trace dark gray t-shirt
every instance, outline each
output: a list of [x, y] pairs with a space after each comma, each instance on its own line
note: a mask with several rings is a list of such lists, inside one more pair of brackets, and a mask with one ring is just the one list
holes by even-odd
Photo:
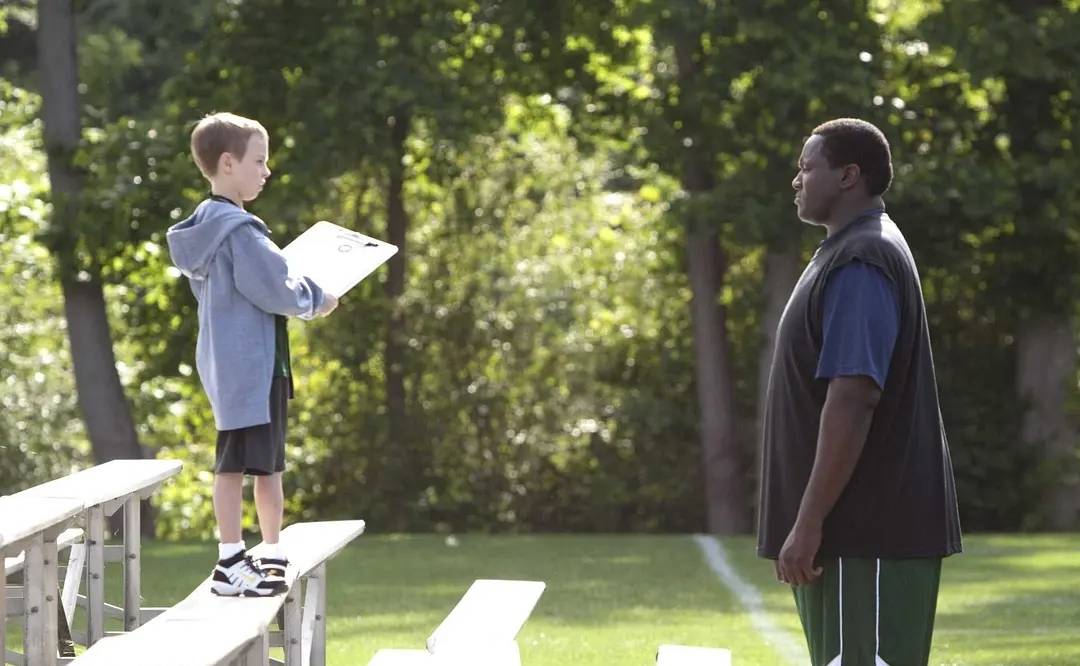
[[876, 209], [863, 215], [823, 243], [799, 279], [780, 320], [765, 405], [758, 541], [758, 555], [775, 560], [795, 520], [816, 454], [818, 427], [829, 381], [816, 377], [821, 353], [825, 288], [831, 271], [857, 260], [876, 267], [896, 286], [900, 313], [899, 327], [882, 395], [875, 412], [863, 451], [848, 484], [824, 522], [820, 555], [893, 558], [945, 556], [961, 551], [960, 530], [951, 460], [941, 418], [929, 335], [918, 272], [904, 237], [884, 212]]

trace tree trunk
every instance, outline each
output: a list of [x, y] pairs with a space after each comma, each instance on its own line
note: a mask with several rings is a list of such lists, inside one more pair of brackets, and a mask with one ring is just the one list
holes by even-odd
[[[1071, 318], [1062, 312], [1072, 311], [1072, 294], [1054, 294], [1062, 276], [1074, 269], [1074, 257], [1059, 251], [1070, 244], [1065, 220], [1054, 220], [1051, 213], [1059, 194], [1041, 178], [1025, 169], [1020, 169], [1018, 216], [1023, 216], [1012, 242], [1021, 249], [1025, 281], [1032, 293], [1053, 296], [1047, 300], [1036, 301], [1030, 312], [1023, 307], [1016, 337], [1017, 397], [1028, 406], [1023, 418], [1021, 435], [1025, 445], [1038, 447], [1043, 454], [1040, 458], [1060, 467], [1064, 473], [1055, 485], [1047, 490], [1044, 505], [1050, 526], [1059, 529], [1072, 529], [1080, 525], [1080, 484], [1076, 477], [1076, 445], [1066, 406], [1069, 387], [1075, 381], [1077, 357]], [[1007, 96], [1005, 105], [1011, 148], [1017, 156], [1036, 157], [1044, 150], [1040, 143], [1040, 132], [1055, 122], [1053, 99], [1059, 91], [1054, 84], [1032, 73], [1024, 71], [1006, 77]], [[1014, 3], [1014, 8], [1024, 20], [1032, 20], [1039, 9], [1054, 4], [1048, 0]]]
[[762, 322], [763, 345], [759, 354], [758, 372], [757, 427], [758, 442], [761, 442], [765, 400], [769, 376], [774, 353], [776, 333], [780, 318], [800, 274], [797, 249], [793, 248], [771, 249], [767, 251], [765, 259], [763, 287], [766, 299]]
[[704, 221], [694, 221], [688, 231], [688, 258], [691, 287], [697, 393], [700, 413], [700, 430], [704, 471], [707, 518], [707, 530], [719, 534], [743, 533], [747, 527], [746, 500], [742, 470], [739, 459], [734, 416], [734, 401], [728, 338], [726, 328], [726, 308], [719, 303], [719, 293], [726, 270], [726, 261], [720, 246], [716, 227]]
[[734, 413], [734, 394], [725, 308], [719, 298], [727, 266], [719, 240], [719, 224], [705, 218], [704, 206], [695, 205], [694, 198], [715, 188], [711, 155], [704, 147], [699, 108], [693, 100], [699, 74], [700, 34], [694, 30], [675, 36], [675, 51], [679, 69], [678, 76], [682, 90], [679, 109], [689, 142], [684, 151], [682, 185], [690, 197], [687, 227], [687, 256], [692, 295], [692, 316], [706, 511], [706, 526], [709, 532], [720, 534], [744, 533], [748, 527], [747, 500], [736, 432]]
[[[78, 92], [75, 22], [71, 2], [67, 0], [49, 0], [38, 3], [38, 54], [45, 142], [53, 206], [54, 243], [52, 249], [59, 267], [78, 401], [96, 462], [101, 463], [115, 459], [135, 459], [143, 457], [129, 407], [117, 372], [102, 286], [98, 279], [74, 276], [73, 248], [79, 233], [77, 215], [82, 182], [71, 161], [80, 139], [80, 110]], [[152, 535], [153, 525], [144, 503], [144, 530]]]
[[1024, 441], [1045, 451], [1049, 460], [1061, 462], [1071, 473], [1058, 484], [1048, 490], [1046, 498], [1050, 527], [1061, 530], [1074, 529], [1080, 522], [1080, 480], [1076, 479], [1075, 464], [1070, 466], [1066, 462], [1075, 456], [1076, 436], [1067, 415], [1066, 404], [1070, 386], [1076, 375], [1076, 344], [1070, 319], [1066, 316], [1047, 315], [1023, 323], [1017, 337], [1017, 392], [1028, 408], [1022, 422], [1022, 437]]
[[68, 333], [75, 372], [78, 400], [91, 441], [95, 462], [100, 463], [115, 459], [143, 458], [128, 403], [117, 372], [102, 286], [99, 281], [84, 282], [66, 278], [62, 282]]
[[776, 334], [779, 321], [794, 286], [800, 274], [799, 257], [796, 247], [767, 249], [765, 258], [763, 286], [766, 300], [762, 320], [762, 328], [763, 342], [758, 361], [758, 381], [755, 456], [755, 476], [758, 487], [760, 485], [761, 458], [763, 435], [764, 413], [768, 384], [775, 347]]
[[[406, 395], [404, 381], [406, 321], [401, 300], [405, 288], [406, 252], [406, 239], [409, 220], [404, 204], [403, 186], [405, 177], [403, 160], [405, 153], [405, 142], [409, 134], [410, 115], [406, 110], [395, 115], [390, 129], [393, 155], [389, 168], [387, 199], [388, 241], [400, 249], [389, 261], [388, 279], [385, 284], [385, 292], [390, 308], [390, 315], [386, 332], [384, 361], [385, 369], [385, 386], [388, 420], [389, 443], [398, 453], [394, 456], [395, 464], [396, 487], [405, 493], [416, 490], [411, 480], [412, 471], [419, 462], [413, 459], [413, 448], [407, 430]], [[398, 518], [395, 529], [405, 529], [404, 514], [394, 511]], [[400, 497], [403, 508], [409, 501], [408, 497]]]
[[71, 1], [57, 0], [38, 3], [38, 43], [45, 141], [53, 204], [54, 226], [63, 240], [54, 247], [60, 267], [68, 332], [75, 373], [78, 398], [92, 446], [95, 460], [99, 463], [114, 459], [142, 457], [130, 411], [117, 371], [101, 282], [95, 279], [78, 279], [72, 275], [71, 248], [79, 232], [76, 218], [82, 182], [71, 161], [80, 139], [75, 27]]

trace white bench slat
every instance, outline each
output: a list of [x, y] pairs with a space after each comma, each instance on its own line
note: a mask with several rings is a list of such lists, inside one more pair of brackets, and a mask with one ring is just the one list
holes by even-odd
[[538, 581], [497, 580], [481, 579], [473, 582], [462, 598], [435, 630], [427, 640], [428, 651], [435, 654], [455, 646], [474, 648], [479, 646], [504, 644], [513, 642], [545, 590], [546, 583]]
[[[83, 535], [83, 530], [79, 528], [71, 528], [64, 530], [56, 539], [58, 550], [62, 550], [80, 541]], [[9, 576], [22, 570], [25, 562], [25, 553], [21, 552], [16, 555], [4, 558], [4, 566], [5, 576]]]
[[129, 664], [164, 666], [209, 666], [228, 662], [242, 654], [261, 638], [264, 630], [258, 624], [233, 621], [226, 623], [209, 619], [187, 620], [158, 619], [126, 634], [104, 638], [72, 663], [78, 666], [118, 666]]
[[656, 666], [731, 666], [731, 654], [730, 650], [719, 648], [710, 648], [676, 645], [661, 645], [657, 654]]
[[427, 640], [427, 650], [382, 649], [378, 651], [368, 666], [513, 666], [520, 664], [520, 653], [515, 639], [546, 588], [546, 584], [538, 581], [494, 580], [481, 579], [475, 581]]
[[[219, 648], [207, 657], [200, 643], [204, 631], [217, 632], [225, 648], [229, 647], [229, 636], [247, 641], [249, 631], [253, 626], [260, 637], [264, 636], [286, 599], [286, 594], [264, 598], [242, 597], [221, 597], [211, 594], [209, 577], [183, 600], [127, 635], [98, 642], [72, 663], [78, 666], [144, 666], [148, 663], [158, 664], [158, 654], [170, 661], [160, 661], [161, 666], [214, 666], [231, 657], [218, 657]], [[293, 524], [281, 532], [280, 546], [290, 560], [285, 579], [291, 589], [297, 579], [310, 573], [336, 554], [364, 531], [365, 523], [361, 520]], [[256, 557], [262, 549], [262, 544], [250, 550]], [[235, 645], [236, 651], [233, 655], [243, 652], [243, 646]], [[99, 661], [98, 653], [108, 654], [108, 658]]]
[[179, 473], [183, 463], [176, 460], [143, 459], [139, 460], [113, 460], [25, 490], [14, 496], [78, 498], [87, 507], [94, 506], [140, 492]]
[[83, 510], [83, 505], [75, 500], [52, 498], [30, 498], [20, 493], [0, 498], [0, 543], [4, 547], [8, 547], [22, 540], [49, 529], [75, 516]]

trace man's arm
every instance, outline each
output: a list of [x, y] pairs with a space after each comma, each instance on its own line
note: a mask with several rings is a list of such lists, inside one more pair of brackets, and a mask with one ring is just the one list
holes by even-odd
[[876, 406], [880, 400], [881, 390], [872, 378], [865, 376], [839, 376], [830, 380], [820, 421], [816, 456], [795, 523], [782, 548], [776, 564], [776, 572], [779, 580], [794, 585], [806, 584], [816, 579], [822, 571], [814, 568], [813, 560], [820, 546], [823, 522], [849, 481], [863, 449]]

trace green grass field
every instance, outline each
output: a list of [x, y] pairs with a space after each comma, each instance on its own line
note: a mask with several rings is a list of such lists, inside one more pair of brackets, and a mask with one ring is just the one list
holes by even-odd
[[[737, 597], [715, 576], [692, 538], [684, 536], [594, 536], [572, 535], [524, 536], [458, 536], [453, 547], [441, 536], [368, 536], [362, 537], [329, 565], [328, 662], [336, 666], [364, 666], [378, 647], [422, 647], [425, 639], [475, 577], [546, 580], [548, 589], [519, 638], [525, 666], [645, 666], [652, 663], [657, 645], [667, 642], [731, 648], [737, 666], [788, 664], [757, 630]], [[945, 561], [932, 665], [1080, 665], [1080, 535], [975, 536], [965, 539], [966, 554]], [[167, 605], [185, 596], [208, 572], [213, 545], [151, 543], [144, 545], [144, 593], [147, 605]], [[771, 565], [754, 557], [750, 537], [723, 539], [727, 555], [738, 574], [759, 591], [766, 616], [801, 650], [802, 640], [789, 589], [773, 580]], [[109, 574], [115, 602], [119, 592], [115, 572]]]

